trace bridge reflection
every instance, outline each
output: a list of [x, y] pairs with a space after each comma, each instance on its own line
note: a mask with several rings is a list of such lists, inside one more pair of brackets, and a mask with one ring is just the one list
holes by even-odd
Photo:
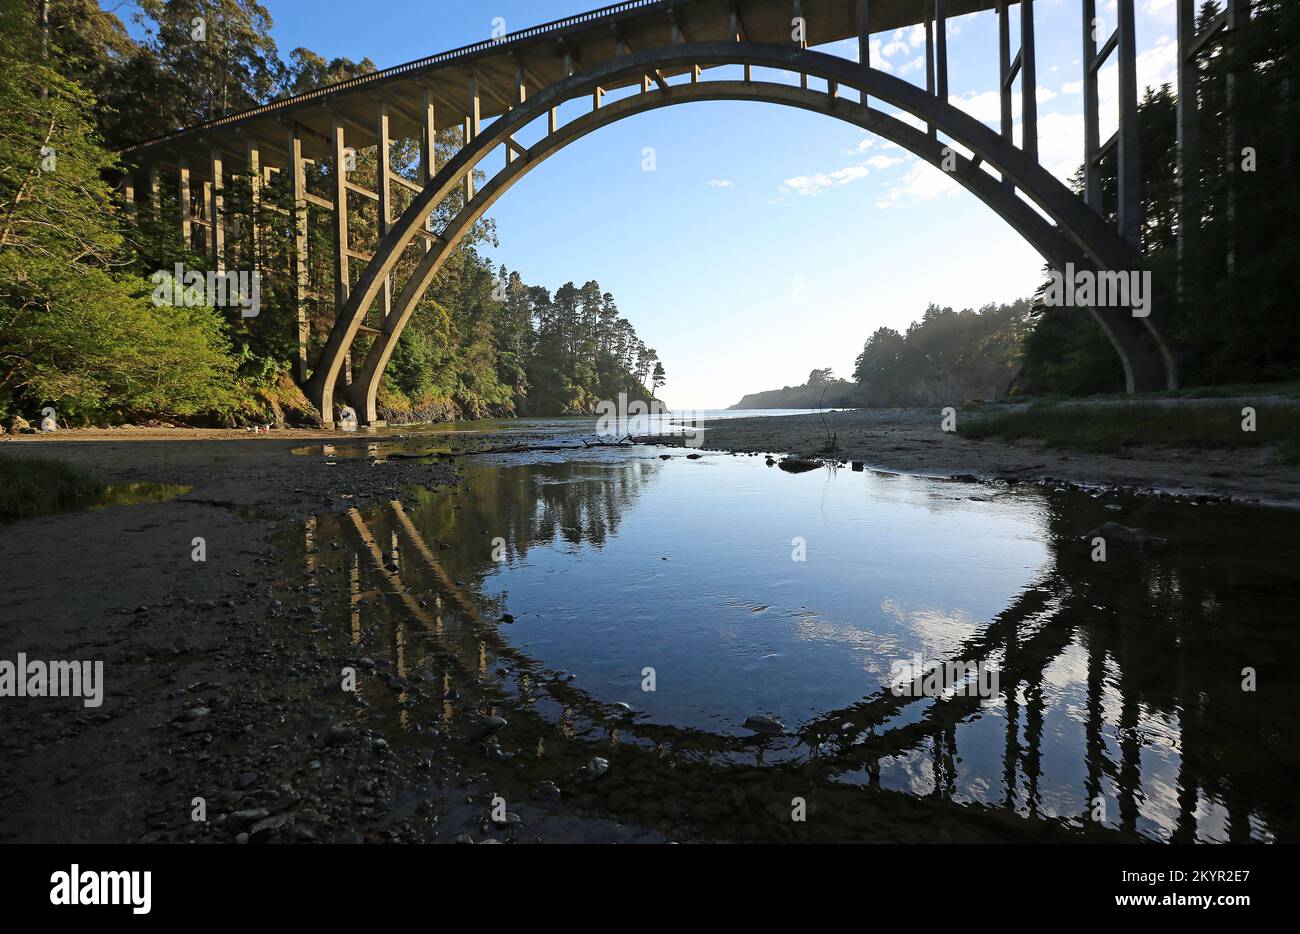
[[[392, 676], [365, 680], [363, 717], [390, 718], [412, 744], [423, 742], [422, 726], [469, 737], [476, 715], [503, 715], [510, 722], [500, 741], [465, 743], [466, 755], [489, 772], [500, 759], [515, 758], [500, 780], [522, 797], [544, 779], [563, 785], [567, 804], [676, 833], [741, 840], [995, 840], [1088, 838], [1199, 841], [1295, 840], [1297, 727], [1277, 698], [1287, 679], [1285, 658], [1300, 640], [1287, 625], [1291, 571], [1279, 562], [1261, 564], [1233, 510], [1216, 508], [1217, 541], [1186, 520], [1191, 508], [1143, 504], [1125, 519], [1170, 536], [1165, 546], [1113, 553], [1105, 564], [1092, 562], [1086, 537], [1102, 507], [1085, 496], [1041, 493], [1052, 563], [1004, 609], [959, 643], [949, 658], [995, 664], [1001, 673], [996, 698], [901, 698], [880, 684], [851, 705], [809, 718], [784, 738], [737, 735], [654, 721], [549, 668], [515, 641], [490, 584], [502, 567], [493, 538], [507, 542], [506, 565], [525, 563], [534, 549], [607, 546], [634, 516], [664, 467], [652, 460], [599, 465], [550, 464], [476, 470], [465, 486], [314, 520], [301, 539], [303, 565], [316, 576], [326, 620], [375, 655], [380, 641], [394, 660]], [[599, 783], [575, 784], [572, 775], [596, 753], [614, 764]], [[807, 801], [808, 822], [791, 822], [791, 800]], [[1252, 512], [1249, 528], [1281, 522], [1287, 518]], [[1242, 691], [1242, 669], [1256, 671], [1259, 691]]]

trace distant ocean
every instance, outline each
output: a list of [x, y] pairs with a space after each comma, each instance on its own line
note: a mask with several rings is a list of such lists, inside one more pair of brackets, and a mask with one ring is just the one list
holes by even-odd
[[706, 409], [702, 410], [672, 409], [672, 417], [685, 416], [690, 416], [702, 421], [717, 419], [765, 417], [810, 414], [820, 412], [828, 412], [839, 411], [843, 409], [832, 408], [816, 409], [786, 409], [763, 408], [759, 409]]
[[[723, 419], [766, 417], [827, 413], [844, 410], [835, 408], [815, 409], [696, 409], [677, 408], [664, 415], [640, 415], [622, 420], [613, 430], [620, 437], [629, 434], [636, 436], [680, 433], [684, 425], [702, 425], [708, 422]], [[567, 433], [586, 424], [599, 431], [597, 416], [527, 417], [434, 423], [414, 425], [395, 425], [380, 430], [379, 434], [418, 434], [426, 432], [451, 433], [516, 432]]]
[[639, 416], [626, 420], [626, 433], [636, 435], [670, 434], [679, 432], [684, 425], [702, 426], [707, 430], [707, 422], [725, 419], [756, 418], [827, 413], [843, 410], [834, 408], [818, 409], [701, 409], [673, 408], [668, 415], [656, 416]]

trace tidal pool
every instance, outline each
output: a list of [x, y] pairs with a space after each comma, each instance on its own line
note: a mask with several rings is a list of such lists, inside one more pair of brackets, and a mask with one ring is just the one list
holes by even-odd
[[[703, 838], [869, 840], [1025, 839], [1295, 840], [1300, 768], [1293, 660], [1297, 650], [1294, 563], [1279, 546], [1300, 532], [1300, 518], [1290, 512], [953, 481], [829, 468], [791, 476], [754, 457], [639, 447], [466, 459], [456, 488], [412, 491], [399, 502], [316, 518], [281, 541], [286, 573], [306, 570], [323, 627], [345, 631], [360, 653], [393, 661], [396, 677], [363, 687], [367, 715], [409, 744], [460, 731], [475, 714], [497, 713], [510, 723], [494, 739], [464, 747], [522, 795], [553, 779], [574, 807]], [[988, 697], [911, 697], [894, 693], [897, 665], [960, 660], [997, 671], [997, 689]], [[1101, 562], [1088, 533], [1108, 521], [1142, 529], [1150, 541], [1125, 547], [1113, 537]], [[595, 754], [612, 762], [609, 775], [583, 784], [572, 778]], [[781, 735], [752, 730], [754, 715], [780, 722]], [[807, 803], [807, 821], [791, 820], [795, 798]]]

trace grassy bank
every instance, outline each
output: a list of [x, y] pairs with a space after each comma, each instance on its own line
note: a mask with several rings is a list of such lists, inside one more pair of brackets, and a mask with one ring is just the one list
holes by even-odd
[[1038, 402], [1020, 410], [981, 412], [958, 420], [958, 433], [973, 439], [997, 438], [1003, 440], [1036, 439], [1049, 447], [1074, 449], [1096, 454], [1118, 454], [1130, 447], [1142, 446], [1237, 449], [1267, 446], [1275, 447], [1283, 463], [1300, 463], [1300, 407], [1283, 404], [1256, 404], [1256, 430], [1242, 431], [1244, 402], [1169, 403], [1116, 401], [1104, 403]]
[[87, 473], [62, 461], [46, 458], [19, 458], [0, 456], [0, 519], [34, 515], [66, 507], [81, 498], [100, 493], [104, 487]]

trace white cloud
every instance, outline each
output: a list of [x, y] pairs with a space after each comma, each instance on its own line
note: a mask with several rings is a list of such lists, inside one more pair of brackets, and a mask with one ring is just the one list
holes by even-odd
[[[1155, 45], [1139, 54], [1136, 61], [1138, 94], [1140, 98], [1147, 87], [1156, 87], [1176, 81], [1177, 58], [1177, 43], [1167, 35], [1162, 35], [1157, 38]], [[1102, 69], [1098, 74], [1100, 123], [1103, 139], [1118, 125], [1118, 64], [1112, 58], [1111, 63]]]
[[877, 140], [873, 137], [867, 136], [857, 142], [857, 143], [843, 151], [845, 155], [860, 155], [864, 153], [875, 146]]
[[856, 165], [833, 171], [789, 178], [778, 187], [782, 193], [813, 197], [825, 191], [866, 178], [870, 173], [866, 165]]
[[[1000, 95], [996, 90], [952, 95], [950, 99], [951, 103], [977, 119], [996, 128], [1000, 127], [1001, 113], [1001, 102]], [[1038, 86], [1037, 102], [1041, 106], [1057, 97], [1057, 93], [1049, 88]], [[1012, 116], [1019, 116], [1022, 106], [1022, 97], [1018, 93], [1011, 96]]]
[[902, 162], [902, 158], [879, 155], [875, 155], [868, 159], [865, 164], [871, 169], [879, 171], [889, 168]]
[[[949, 96], [953, 105], [984, 123], [1000, 123], [1001, 107], [1000, 94], [996, 91], [984, 91]], [[1020, 106], [1020, 95], [1014, 95], [1012, 99], [1013, 113], [1018, 113]]]
[[925, 162], [918, 161], [904, 176], [898, 184], [891, 186], [885, 194], [875, 202], [878, 209], [885, 209], [902, 206], [907, 203], [932, 200], [937, 197], [950, 194], [958, 190], [958, 185], [951, 175], [936, 168]]
[[[896, 55], [907, 53], [910, 49], [905, 37], [904, 31], [901, 29], [895, 31], [889, 41], [879, 50], [884, 57], [892, 57]], [[873, 48], [873, 52], [878, 50]]]
[[1062, 181], [1068, 181], [1083, 161], [1083, 136], [1084, 122], [1081, 114], [1046, 113], [1038, 116], [1038, 130], [1039, 162], [1050, 172]]
[[886, 58], [887, 53], [881, 49], [881, 40], [877, 38], [873, 38], [870, 43], [869, 52], [871, 59], [871, 66], [879, 70], [887, 72], [892, 72], [895, 68]]
[[733, 181], [726, 179], [710, 179], [707, 183], [708, 187], [728, 189], [736, 187], [735, 186]]
[[897, 72], [901, 75], [905, 75], [917, 70], [924, 69], [925, 65], [925, 56], [918, 56], [900, 67]]

